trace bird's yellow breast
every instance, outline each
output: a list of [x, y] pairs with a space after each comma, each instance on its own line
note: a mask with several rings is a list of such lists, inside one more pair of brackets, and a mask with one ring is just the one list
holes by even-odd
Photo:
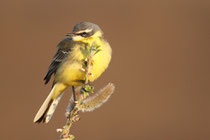
[[[60, 66], [57, 71], [55, 75], [55, 81], [57, 82], [61, 82], [67, 85], [77, 86], [82, 85], [85, 79], [84, 64], [84, 59], [87, 58], [89, 53], [88, 53], [85, 45], [81, 45], [81, 43], [75, 43], [75, 45], [73, 46], [71, 51], [69, 55], [65, 60]], [[104, 71], [108, 66], [111, 59], [111, 48], [109, 44], [109, 43], [102, 39], [98, 38], [99, 39], [95, 39], [94, 42], [97, 46], [100, 46], [101, 51], [100, 51], [96, 54], [93, 57], [93, 64], [91, 67], [91, 76], [89, 76], [89, 80], [92, 81], [93, 81], [99, 77]], [[90, 39], [89, 43], [87, 39], [85, 43], [92, 44], [93, 41], [91, 40]]]

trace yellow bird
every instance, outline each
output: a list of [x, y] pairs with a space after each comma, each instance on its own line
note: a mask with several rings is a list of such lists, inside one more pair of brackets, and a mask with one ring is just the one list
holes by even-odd
[[35, 117], [34, 120], [35, 123], [39, 123], [41, 122], [48, 123], [52, 116], [65, 90], [70, 86], [72, 86], [74, 101], [76, 101], [75, 90], [75, 86], [81, 86], [84, 82], [85, 78], [84, 65], [84, 59], [87, 58], [88, 53], [86, 47], [90, 46], [94, 43], [95, 45], [99, 46], [101, 51], [100, 51], [92, 57], [94, 63], [91, 68], [91, 73], [92, 75], [88, 78], [91, 82], [98, 78], [104, 71], [108, 66], [110, 62], [111, 58], [112, 50], [108, 42], [104, 38], [103, 33], [99, 26], [95, 24], [88, 22], [80, 22], [74, 26], [72, 33], [68, 33], [66, 38], [57, 45], [58, 49], [50, 65], [47, 73], [44, 79], [46, 84], [48, 83], [52, 75], [54, 75], [54, 80], [52, 88], [48, 96], [42, 105]]

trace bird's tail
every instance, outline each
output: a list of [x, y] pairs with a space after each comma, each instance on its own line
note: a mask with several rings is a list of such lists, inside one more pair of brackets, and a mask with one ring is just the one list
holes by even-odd
[[39, 123], [43, 122], [44, 123], [48, 123], [50, 120], [60, 100], [66, 87], [63, 85], [59, 84], [55, 84], [52, 89], [48, 96], [40, 108], [35, 117], [33, 121], [35, 123]]

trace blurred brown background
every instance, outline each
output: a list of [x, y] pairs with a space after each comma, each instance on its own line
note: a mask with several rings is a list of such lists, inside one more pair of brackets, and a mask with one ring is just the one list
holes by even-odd
[[5, 1], [1, 0], [0, 3], [0, 43], [1, 49], [0, 54], [1, 74], [0, 87], [1, 91], [0, 95], [1, 123], [0, 127], [1, 139], [29, 140], [55, 140], [59, 138], [59, 134], [55, 131], [64, 125], [65, 121], [64, 113], [71, 93], [70, 90], [66, 93], [54, 116], [49, 124], [45, 125], [37, 125], [32, 123], [33, 118], [49, 92], [52, 85], [44, 85], [43, 79], [52, 58], [56, 51], [56, 46], [59, 41], [64, 38], [64, 34], [71, 31], [74, 25], [81, 21], [90, 21], [99, 25], [105, 33], [105, 38], [111, 43], [113, 50], [113, 58], [109, 68], [95, 83], [96, 88], [101, 88], [110, 81], [116, 84], [116, 90], [110, 100], [99, 109], [90, 113], [81, 114], [81, 120], [73, 125], [72, 132], [78, 140], [199, 140], [206, 140], [210, 139], [210, 46], [210, 0], [164, 0], [157, 1], [153, 0], [105, 0], [101, 1], [95, 0], [33, 0]]

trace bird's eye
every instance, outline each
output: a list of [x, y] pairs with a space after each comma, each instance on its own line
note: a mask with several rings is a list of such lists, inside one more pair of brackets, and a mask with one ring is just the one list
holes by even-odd
[[87, 33], [86, 32], [82, 32], [80, 35], [83, 37], [86, 37], [87, 35]]

